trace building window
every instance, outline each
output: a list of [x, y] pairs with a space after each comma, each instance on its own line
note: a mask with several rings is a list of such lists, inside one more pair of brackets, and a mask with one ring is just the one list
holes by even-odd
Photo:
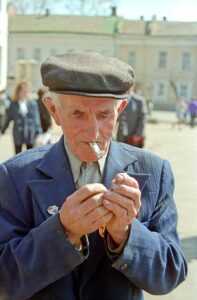
[[159, 52], [158, 67], [161, 69], [165, 69], [167, 65], [167, 53], [162, 51], [160, 52]]
[[181, 84], [180, 87], [180, 96], [184, 98], [187, 98], [188, 94], [188, 86], [185, 84]]
[[191, 82], [181, 82], [183, 83], [179, 83], [178, 86], [178, 94], [180, 98], [181, 96], [184, 100], [189, 101], [190, 98], [191, 100], [192, 94], [192, 86], [193, 86]]
[[25, 52], [24, 48], [18, 48], [17, 51], [17, 60], [20, 60], [25, 59]]
[[129, 53], [128, 51], [127, 62], [127, 63], [133, 67], [135, 67], [136, 61], [136, 57], [135, 52], [131, 51]]
[[159, 100], [163, 101], [166, 100], [167, 96], [167, 90], [168, 86], [167, 82], [158, 82], [154, 84], [153, 100], [156, 101], [161, 101]]
[[190, 53], [186, 52], [184, 52], [182, 58], [182, 69], [185, 70], [190, 70]]
[[33, 58], [38, 61], [42, 60], [41, 59], [41, 49], [37, 48], [36, 47], [33, 51]]
[[158, 96], [159, 98], [163, 98], [164, 94], [164, 85], [165, 84], [161, 83], [158, 85]]

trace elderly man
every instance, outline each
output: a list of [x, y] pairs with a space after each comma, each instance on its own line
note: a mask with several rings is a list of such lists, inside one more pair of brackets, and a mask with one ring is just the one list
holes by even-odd
[[106, 300], [143, 299], [142, 289], [154, 294], [163, 294], [169, 292], [185, 279], [187, 271], [186, 263], [180, 248], [176, 230], [177, 214], [173, 198], [173, 176], [168, 162], [152, 154], [128, 145], [110, 141], [118, 116], [127, 104], [127, 94], [134, 82], [134, 73], [130, 66], [114, 58], [106, 58], [96, 53], [66, 53], [59, 56], [49, 58], [41, 67], [43, 84], [49, 87], [50, 92], [43, 99], [45, 105], [57, 124], [62, 127], [63, 137], [55, 144], [27, 151], [10, 159], [0, 166], [0, 237], [1, 247], [0, 258], [1, 290], [6, 293], [8, 299], [19, 300], [25, 299]]

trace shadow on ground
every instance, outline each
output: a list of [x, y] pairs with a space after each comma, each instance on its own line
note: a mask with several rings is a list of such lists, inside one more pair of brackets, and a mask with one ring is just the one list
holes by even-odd
[[181, 239], [181, 245], [184, 253], [186, 257], [188, 262], [192, 261], [190, 260], [196, 259], [197, 261], [197, 237], [187, 237], [189, 238]]

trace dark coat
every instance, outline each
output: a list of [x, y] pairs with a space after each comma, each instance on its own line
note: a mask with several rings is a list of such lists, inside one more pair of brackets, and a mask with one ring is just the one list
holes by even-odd
[[41, 125], [40, 124], [40, 119], [37, 104], [36, 102], [32, 100], [28, 100], [27, 103], [28, 113], [24, 116], [20, 113], [18, 101], [12, 102], [9, 107], [7, 111], [7, 114], [5, 122], [1, 130], [1, 133], [4, 134], [4, 133], [8, 127], [10, 122], [13, 121], [14, 123], [13, 128], [13, 132], [14, 144], [16, 145], [20, 145], [24, 143], [27, 144], [33, 144], [36, 136], [37, 134], [42, 133]]
[[[145, 126], [145, 119], [146, 107], [145, 100], [144, 98], [137, 95], [138, 94], [133, 94], [128, 100], [128, 104], [119, 117], [119, 125], [117, 133], [117, 140], [120, 142], [125, 142], [125, 137], [128, 137], [134, 134], [140, 136], [144, 136]], [[127, 127], [127, 132], [126, 135], [124, 131], [125, 129], [125, 124]]]
[[38, 109], [39, 109], [41, 125], [43, 132], [47, 132], [49, 128], [50, 128], [52, 124], [51, 117], [48, 111], [44, 105], [42, 101], [42, 99], [38, 99], [37, 101], [38, 105]]
[[186, 263], [180, 248], [176, 229], [177, 221], [177, 213], [172, 195], [174, 183], [169, 163], [154, 155], [137, 148], [115, 142], [111, 142], [104, 173], [103, 184], [109, 188], [115, 175], [120, 172], [126, 172], [138, 180], [142, 196], [142, 204], [138, 219], [133, 220], [129, 237], [122, 254], [110, 254], [104, 241], [97, 232], [90, 234], [89, 239], [88, 255], [84, 256], [73, 246], [69, 243], [61, 225], [58, 212], [51, 216], [48, 211], [49, 206], [55, 205], [60, 209], [66, 198], [76, 190], [68, 158], [65, 152], [63, 137], [58, 143], [26, 151], [12, 158], [0, 166], [0, 270], [4, 275], [0, 282], [5, 281], [3, 286], [11, 300], [35, 299], [52, 300], [143, 300], [142, 291], [143, 289], [153, 294], [164, 294], [170, 291], [185, 279], [187, 271]]

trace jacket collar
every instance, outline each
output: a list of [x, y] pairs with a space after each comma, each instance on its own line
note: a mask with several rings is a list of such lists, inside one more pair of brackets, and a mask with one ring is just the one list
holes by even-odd
[[51, 206], [55, 206], [60, 209], [63, 203], [67, 197], [75, 191], [75, 186], [67, 154], [66, 154], [63, 143], [63, 136], [59, 142], [53, 145], [40, 162], [37, 166], [37, 171], [42, 174], [41, 179], [31, 180], [27, 182], [27, 183], [31, 190], [33, 195], [34, 201], [36, 201], [45, 219], [51, 216], [47, 209]]

